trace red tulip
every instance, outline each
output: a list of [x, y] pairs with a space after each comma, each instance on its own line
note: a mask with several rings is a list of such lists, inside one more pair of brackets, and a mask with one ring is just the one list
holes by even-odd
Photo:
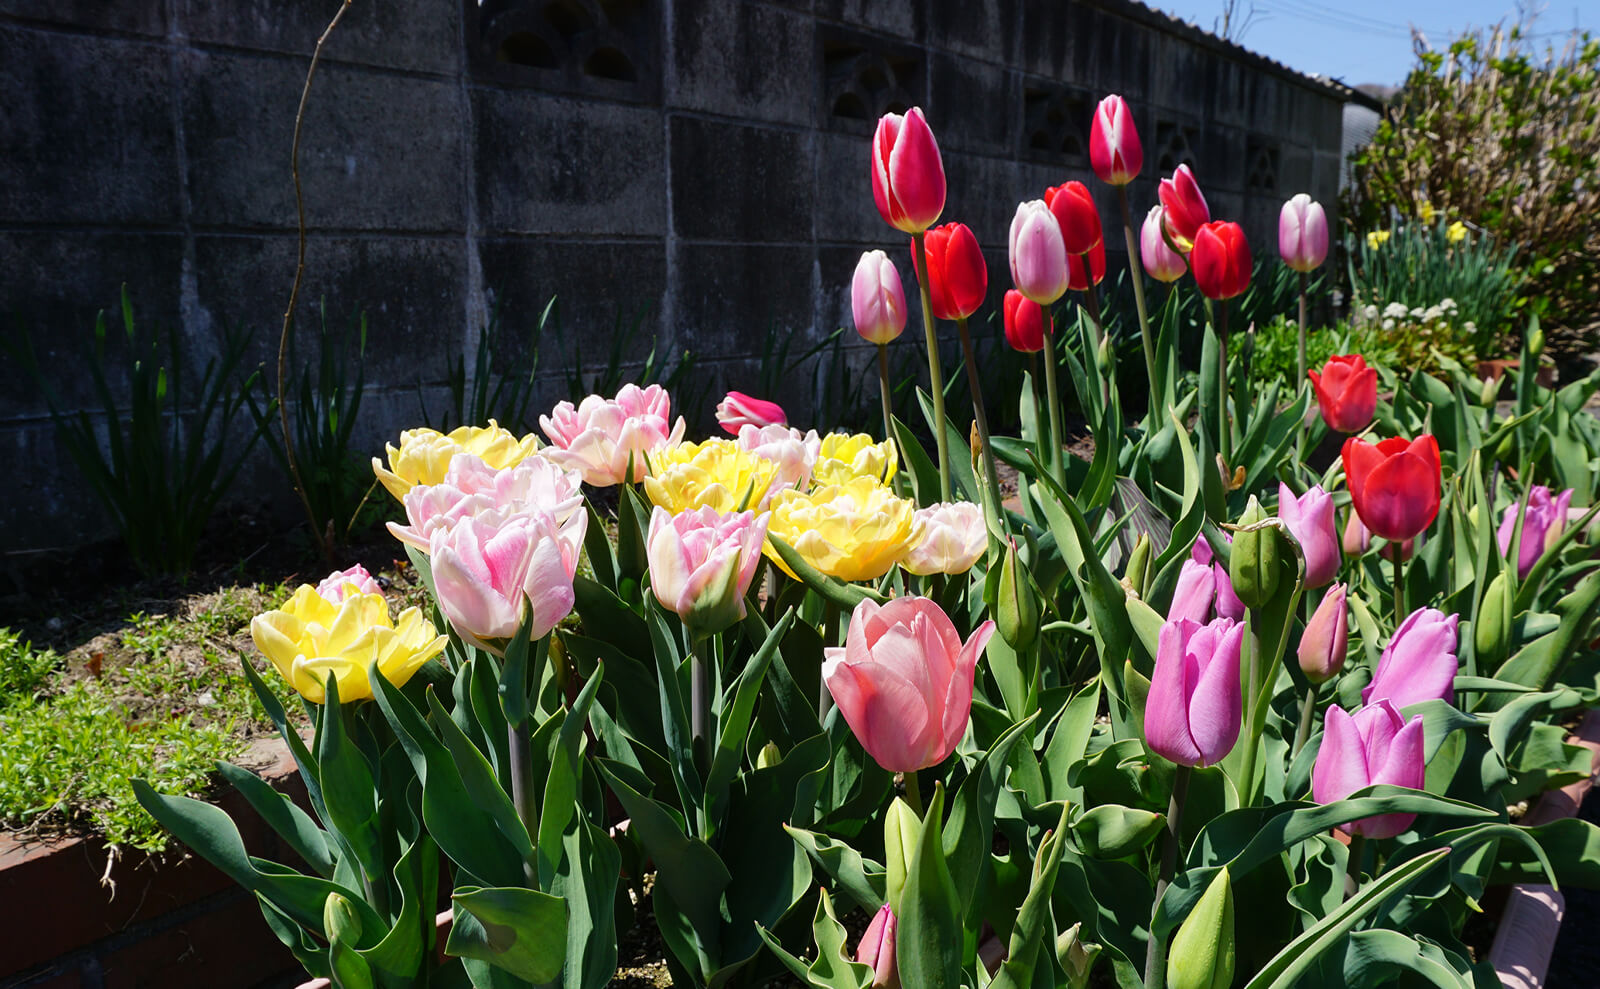
[[1046, 190], [1044, 199], [1060, 225], [1064, 244], [1069, 256], [1086, 253], [1103, 242], [1102, 226], [1097, 208], [1087, 187], [1079, 181], [1071, 181]]
[[1377, 372], [1368, 366], [1361, 355], [1334, 355], [1326, 364], [1320, 374], [1314, 370], [1307, 372], [1313, 384], [1321, 415], [1331, 430], [1354, 434], [1364, 429], [1372, 422], [1377, 400]]
[[[973, 232], [965, 224], [953, 222], [928, 230], [924, 239], [928, 268], [932, 278], [928, 282], [932, 312], [937, 319], [953, 320], [967, 318], [981, 306], [986, 296], [987, 284], [986, 264]], [[917, 270], [917, 253], [913, 245], [912, 254], [913, 269]], [[916, 271], [920, 282], [923, 273]]]
[[920, 108], [913, 107], [903, 116], [893, 113], [885, 114], [878, 123], [872, 146], [872, 173], [874, 201], [885, 222], [906, 233], [919, 233], [934, 225], [943, 209], [946, 195], [946, 181], [938, 146]]
[[1251, 273], [1251, 259], [1248, 245], [1241, 227], [1236, 223], [1224, 221], [1213, 221], [1205, 224], [1196, 232], [1190, 259], [1197, 285], [1202, 294], [1213, 300], [1225, 300], [1242, 294], [1248, 286]]
[[1043, 309], [1039, 304], [1028, 299], [1013, 288], [1005, 293], [1003, 304], [1005, 337], [1010, 346], [1021, 352], [1034, 353], [1043, 349], [1044, 319]]
[[1128, 185], [1142, 169], [1142, 146], [1126, 101], [1119, 95], [1109, 95], [1100, 102], [1095, 114], [1091, 131], [1089, 155], [1093, 170], [1102, 181], [1117, 186]]
[[1441, 493], [1441, 465], [1439, 448], [1435, 437], [1425, 434], [1411, 441], [1400, 438], [1384, 439], [1375, 446], [1353, 436], [1347, 439], [1342, 450], [1342, 460], [1353, 505], [1362, 522], [1373, 534], [1397, 542], [1414, 538], [1429, 527], [1439, 512]]
[[[1074, 291], [1087, 291], [1088, 285], [1085, 275], [1083, 255], [1068, 255], [1068, 289]], [[1089, 267], [1096, 285], [1100, 284], [1104, 279], [1106, 270], [1106, 259], [1104, 241], [1096, 244], [1089, 253], [1090, 261]]]
[[1209, 207], [1188, 165], [1179, 165], [1171, 178], [1162, 180], [1158, 189], [1159, 200], [1164, 209], [1165, 231], [1176, 249], [1187, 254], [1200, 227], [1210, 221]]

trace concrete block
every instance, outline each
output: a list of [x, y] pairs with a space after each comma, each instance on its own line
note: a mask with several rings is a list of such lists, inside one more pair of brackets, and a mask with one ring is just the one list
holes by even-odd
[[812, 288], [816, 253], [810, 246], [769, 246], [689, 244], [679, 246], [674, 266], [679, 279], [673, 325], [667, 328], [676, 348], [685, 348], [705, 357], [729, 358], [760, 355], [764, 336], [773, 333], [810, 335], [815, 324]]
[[659, 111], [617, 104], [601, 105], [553, 96], [531, 90], [480, 88], [473, 91], [477, 209], [480, 228], [493, 233], [585, 233], [599, 235], [664, 235], [666, 224], [666, 179], [663, 122]]
[[[14, 561], [27, 568], [34, 551], [68, 550], [115, 535], [113, 525], [59, 440], [53, 423], [36, 421], [27, 423], [0, 425], [0, 451], [9, 463], [29, 465], [13, 474], [10, 496], [0, 504], [0, 560], [12, 553], [25, 554]], [[29, 946], [28, 952], [35, 960], [50, 957]]]
[[[1016, 164], [1010, 160], [955, 153], [943, 155], [949, 192], [941, 222], [958, 221], [968, 224], [982, 247], [1004, 247], [1008, 244], [1010, 224], [1020, 200], [1015, 193]], [[1037, 190], [1020, 194], [1027, 199], [1043, 197], [1044, 189], [1042, 185]], [[1059, 177], [1052, 185], [1067, 180]]]
[[1017, 58], [1022, 24], [1022, 8], [1027, 0], [988, 0], [982, 3], [973, 3], [966, 0], [934, 0], [929, 6], [928, 41], [930, 45], [999, 64], [1013, 64]]
[[667, 96], [669, 106], [798, 125], [810, 123], [816, 98], [815, 50], [815, 21], [807, 15], [738, 0], [709, 0], [692, 6], [675, 8], [670, 45]]
[[[459, 231], [465, 230], [465, 142], [460, 91], [454, 83], [380, 75], [329, 64], [318, 72], [302, 131], [300, 170], [309, 228]], [[191, 52], [183, 58], [184, 119], [194, 223], [201, 226], [295, 227], [295, 211], [289, 163], [294, 118], [304, 80], [304, 66], [287, 59]]]
[[912, 106], [921, 106], [928, 112], [928, 50], [913, 43], [888, 39], [876, 34], [821, 22], [818, 27], [821, 60], [821, 94], [817, 107], [816, 126], [870, 137], [882, 115], [889, 112], [904, 113]]
[[818, 157], [815, 200], [815, 226], [817, 240], [824, 242], [844, 242], [873, 247], [904, 243], [904, 236], [884, 222], [874, 204], [871, 181], [871, 134], [863, 136], [823, 132], [816, 136]]
[[924, 41], [929, 13], [926, 4], [912, 0], [817, 0], [815, 12], [817, 17], [892, 35], [907, 40]]
[[1147, 26], [1081, 3], [1072, 7], [1077, 29], [1075, 33], [1078, 55], [1075, 80], [1089, 87], [1097, 99], [1106, 93], [1115, 92], [1136, 103], [1145, 101], [1150, 93], [1152, 36]]
[[[461, 27], [463, 4], [433, 3], [355, 3], [346, 11], [324, 47], [324, 59], [434, 73], [453, 73], [462, 66]], [[280, 0], [231, 0], [226, 4], [202, 0], [178, 0], [178, 19], [182, 32], [195, 42], [238, 48], [287, 53], [308, 59], [337, 9], [338, 3], [284, 2]], [[125, 4], [129, 6], [155, 6], [151, 4]]]
[[166, 3], [148, 2], [108, 3], [102, 0], [0, 0], [0, 14], [24, 20], [99, 30], [162, 37], [168, 33]]
[[662, 94], [662, 59], [665, 5], [641, 3], [500, 3], [489, 5], [466, 5], [464, 32], [470, 70], [479, 81], [615, 101], [660, 105]]
[[932, 127], [942, 150], [960, 150], [986, 154], [1010, 156], [1015, 153], [1019, 109], [1022, 101], [1018, 89], [1020, 82], [1016, 74], [997, 64], [938, 52], [932, 52], [931, 93], [927, 109]]
[[753, 241], [809, 241], [813, 235], [812, 191], [815, 174], [813, 159], [816, 134], [747, 126], [673, 115], [670, 124], [673, 225], [678, 236], [703, 239]]

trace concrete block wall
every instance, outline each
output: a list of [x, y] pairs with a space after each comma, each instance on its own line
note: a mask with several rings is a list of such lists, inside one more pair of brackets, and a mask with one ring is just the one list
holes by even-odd
[[[1089, 179], [1086, 130], [1097, 99], [1121, 91], [1135, 107], [1148, 165], [1131, 192], [1137, 217], [1153, 202], [1157, 174], [1189, 161], [1218, 216], [1242, 220], [1259, 254], [1273, 251], [1278, 203], [1299, 190], [1332, 204], [1338, 176], [1341, 100], [1337, 91], [1128, 0], [391, 0], [355, 0], [328, 45], [306, 116], [300, 160], [309, 237], [300, 326], [309, 328], [319, 298], [335, 316], [363, 307], [369, 317], [368, 395], [357, 440], [372, 446], [419, 421], [418, 395], [439, 406], [448, 361], [469, 354], [497, 306], [507, 334], [526, 338], [550, 295], [558, 296], [562, 335], [538, 340], [541, 409], [563, 397], [572, 354], [603, 360], [618, 323], [645, 314], [631, 354], [694, 352], [713, 400], [725, 387], [752, 387], [767, 333], [790, 334], [798, 351], [849, 321], [847, 284], [861, 250], [887, 248], [911, 279], [905, 243], [878, 218], [870, 197], [869, 136], [880, 113], [923, 105], [942, 146], [950, 190], [945, 217], [968, 222], [987, 251], [995, 302], [1009, 282], [1003, 245], [1015, 204], [1069, 178]], [[270, 362], [294, 269], [296, 223], [287, 152], [308, 56], [339, 0], [0, 1], [0, 80], [11, 100], [0, 120], [0, 312], [20, 316], [71, 405], [88, 402], [82, 369], [95, 310], [115, 306], [119, 284], [128, 283], [140, 318], [176, 327], [193, 354], [213, 353], [223, 324], [254, 326], [258, 358]], [[34, 466], [0, 507], [0, 548], [14, 552], [69, 545], [109, 532], [55, 442], [44, 399], [15, 361], [0, 355], [0, 452]], [[776, 397], [804, 417], [815, 396], [801, 375]], [[264, 459], [256, 494], [279, 484]], [[1110, 228], [1116, 201], [1093, 184]]]

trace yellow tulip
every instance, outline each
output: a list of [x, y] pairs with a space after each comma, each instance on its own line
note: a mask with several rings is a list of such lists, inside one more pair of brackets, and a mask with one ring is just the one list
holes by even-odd
[[898, 454], [893, 442], [874, 443], [872, 437], [866, 433], [850, 435], [839, 433], [830, 433], [824, 437], [813, 473], [813, 482], [818, 485], [842, 484], [858, 477], [869, 478], [880, 484], [889, 484], [898, 468]]
[[324, 704], [326, 681], [330, 675], [336, 679], [341, 703], [367, 699], [373, 696], [367, 670], [375, 659], [387, 681], [402, 687], [420, 667], [443, 650], [448, 642], [414, 606], [400, 613], [398, 621], [391, 624], [386, 599], [380, 594], [351, 594], [338, 604], [320, 596], [311, 585], [302, 585], [282, 608], [256, 616], [250, 625], [254, 643], [290, 685], [308, 701]]
[[1458, 243], [1465, 239], [1468, 235], [1468, 229], [1464, 223], [1458, 220], [1450, 224], [1447, 228], [1447, 238], [1449, 243], [1453, 244]]
[[1386, 230], [1380, 230], [1376, 231], [1370, 231], [1366, 236], [1366, 240], [1368, 248], [1375, 251], [1381, 248], [1391, 237], [1391, 232]]
[[[788, 543], [812, 566], [823, 573], [847, 581], [869, 580], [882, 576], [906, 555], [911, 543], [915, 505], [869, 477], [857, 477], [840, 484], [817, 487], [805, 494], [792, 489], [780, 491], [772, 500], [768, 533]], [[769, 541], [764, 552], [790, 576], [796, 576], [781, 561]]]
[[399, 448], [386, 443], [389, 465], [386, 470], [379, 458], [373, 457], [372, 465], [377, 478], [394, 497], [401, 500], [414, 485], [434, 485], [443, 481], [454, 455], [464, 452], [477, 456], [492, 468], [501, 469], [515, 465], [536, 452], [539, 447], [536, 437], [531, 433], [519, 439], [492, 419], [487, 427], [462, 426], [445, 435], [427, 427], [402, 431]]
[[684, 441], [649, 456], [649, 474], [643, 482], [651, 502], [675, 514], [708, 506], [723, 515], [747, 509], [755, 509], [762, 501], [777, 474], [778, 465], [741, 448], [735, 440], [716, 438], [697, 443]]

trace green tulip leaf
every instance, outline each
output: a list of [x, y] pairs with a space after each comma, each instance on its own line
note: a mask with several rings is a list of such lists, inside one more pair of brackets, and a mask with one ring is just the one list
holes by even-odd
[[1099, 805], [1085, 812], [1071, 827], [1071, 832], [1080, 849], [1089, 856], [1102, 859], [1117, 859], [1131, 855], [1148, 845], [1164, 829], [1164, 816], [1151, 811], [1114, 805]]
[[931, 989], [962, 989], [963, 914], [962, 902], [945, 859], [941, 831], [941, 818], [944, 806], [944, 790], [941, 782], [935, 785], [934, 794], [928, 805], [920, 840], [909, 866], [896, 940], [896, 964], [903, 985]]
[[566, 904], [561, 898], [527, 888], [458, 887], [452, 897], [457, 913], [446, 946], [447, 954], [485, 961], [517, 977], [536, 984], [552, 982], [562, 974], [566, 949]]

